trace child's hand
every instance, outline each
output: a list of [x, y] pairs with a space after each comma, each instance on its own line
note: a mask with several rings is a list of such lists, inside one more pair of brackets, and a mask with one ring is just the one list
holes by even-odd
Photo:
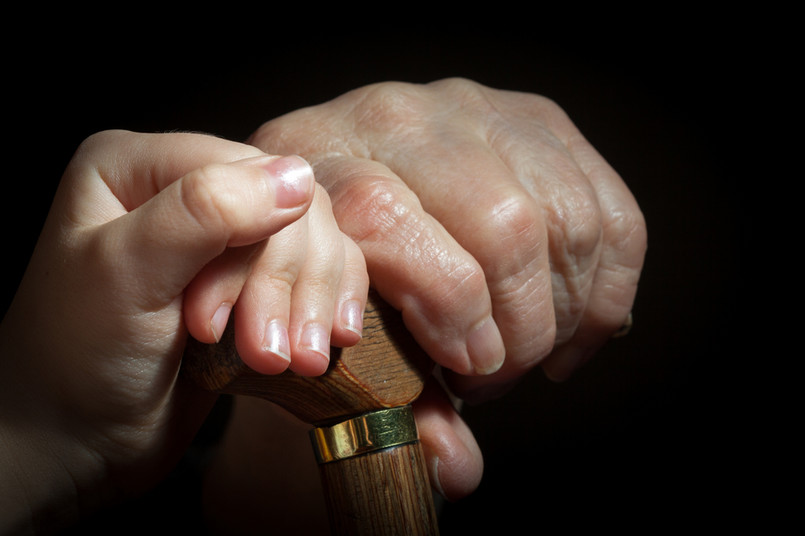
[[258, 372], [274, 375], [288, 368], [301, 375], [320, 375], [329, 365], [330, 344], [342, 347], [356, 344], [360, 339], [368, 288], [368, 276], [363, 256], [356, 244], [339, 230], [332, 214], [328, 195], [318, 184], [310, 209], [302, 218], [277, 233], [259, 248], [236, 249], [218, 257], [197, 276], [187, 289], [184, 309], [190, 333], [200, 341], [211, 343], [219, 339], [231, 312], [234, 311], [235, 335], [238, 352], [245, 363]]
[[[214, 397], [182, 382], [178, 372], [188, 330], [203, 340], [221, 326], [215, 312], [221, 303], [234, 304], [239, 315], [240, 345], [258, 369], [279, 371], [281, 357], [289, 352], [297, 369], [310, 374], [322, 370], [324, 345], [305, 335], [300, 326], [320, 325], [320, 338], [334, 324], [333, 340], [345, 344], [358, 340], [340, 321], [352, 300], [364, 301], [368, 283], [358, 261], [326, 218], [326, 198], [316, 200], [315, 210], [306, 216], [315, 195], [313, 172], [302, 158], [269, 156], [250, 146], [195, 134], [144, 135], [125, 132], [105, 132], [87, 139], [68, 165], [28, 269], [0, 329], [0, 498], [3, 505], [0, 532], [31, 522], [69, 523], [90, 509], [153, 485], [173, 466], [203, 421]], [[283, 342], [282, 328], [266, 330], [274, 319], [277, 327], [288, 321], [291, 332], [289, 346]]]

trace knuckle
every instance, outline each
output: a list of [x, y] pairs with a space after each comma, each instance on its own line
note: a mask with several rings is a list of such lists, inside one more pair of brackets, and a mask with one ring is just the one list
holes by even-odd
[[276, 267], [272, 272], [265, 275], [263, 282], [263, 293], [270, 295], [290, 296], [298, 277], [299, 271], [298, 267], [293, 265], [284, 265]]
[[375, 176], [363, 176], [352, 181], [339, 193], [337, 212], [346, 216], [341, 222], [346, 233], [358, 243], [375, 242], [383, 241], [390, 236], [407, 236], [412, 240], [418, 236], [421, 225], [419, 211], [415, 210], [418, 202], [404, 186], [384, 178]]
[[463, 109], [472, 109], [478, 107], [485, 111], [493, 109], [493, 107], [489, 102], [487, 94], [489, 88], [469, 79], [458, 77], [450, 77], [431, 83], [430, 86], [450, 96], [450, 100]]
[[303, 260], [297, 256], [284, 251], [277, 252], [269, 247], [257, 261], [252, 273], [253, 285], [264, 293], [278, 293], [282, 295], [290, 295], [300, 273]]
[[365, 127], [387, 131], [391, 129], [398, 131], [403, 127], [411, 125], [428, 114], [426, 101], [423, 97], [421, 86], [397, 82], [390, 82], [365, 87], [355, 108], [357, 121]]
[[77, 149], [78, 153], [89, 152], [96, 152], [117, 143], [121, 140], [132, 141], [125, 138], [133, 138], [132, 134], [126, 131], [112, 129], [96, 132], [91, 134], [82, 141]]
[[540, 116], [547, 124], [552, 125], [562, 123], [569, 123], [570, 119], [566, 112], [557, 102], [550, 98], [540, 95], [532, 95], [531, 98], [534, 109], [538, 111]]
[[110, 151], [119, 152], [119, 145], [125, 145], [129, 150], [136, 145], [136, 141], [129, 132], [114, 130], [106, 130], [91, 134], [80, 142], [69, 162], [65, 176], [70, 177], [72, 172], [82, 173], [88, 169], [98, 172], [105, 181], [110, 181], [109, 173], [114, 170], [101, 170], [98, 157]]
[[641, 262], [647, 247], [648, 238], [647, 227], [644, 215], [637, 206], [616, 210], [609, 214], [606, 224], [606, 230], [610, 245], [618, 251], [627, 253], [626, 257], [632, 257]]
[[289, 143], [293, 143], [294, 140], [287, 139], [292, 131], [288, 126], [285, 118], [281, 117], [264, 123], [257, 128], [249, 137], [247, 143], [259, 148], [263, 151], [270, 154], [276, 154], [293, 153], [298, 151], [289, 150], [286, 146]]
[[553, 277], [553, 296], [557, 319], [557, 340], [561, 342], [567, 340], [574, 331], [586, 307], [600, 260], [604, 237], [602, 215], [597, 201], [591, 196], [575, 190], [567, 190], [561, 203], [555, 205], [548, 222], [550, 247], [551, 269]]
[[294, 244], [303, 243], [307, 239], [294, 232], [296, 229], [287, 228], [270, 238], [265, 249], [261, 252], [259, 257], [255, 260], [251, 279], [255, 284], [255, 288], [268, 288], [284, 294], [290, 294], [304, 264], [307, 252], [305, 248], [293, 247]]
[[[610, 287], [606, 293], [613, 313], [610, 315], [614, 323], [620, 322], [624, 310], [628, 311], [632, 305], [640, 277], [647, 249], [647, 233], [645, 220], [641, 211], [636, 208], [619, 211], [607, 221], [607, 247], [608, 249]], [[619, 326], [613, 325], [613, 329]]]
[[485, 216], [482, 222], [499, 240], [494, 246], [500, 250], [510, 250], [512, 246], [519, 245], [524, 242], [531, 242], [541, 218], [537, 205], [529, 195], [519, 189], [505, 189], [485, 198], [483, 212]]
[[589, 193], [572, 190], [567, 190], [561, 200], [556, 203], [547, 223], [553, 230], [553, 236], [562, 238], [554, 242], [558, 245], [560, 244], [565, 254], [577, 259], [593, 255], [603, 241], [603, 224], [601, 210], [594, 196]]
[[107, 144], [111, 135], [111, 131], [102, 131], [91, 134], [80, 143], [75, 152], [73, 159], [80, 159], [84, 157], [88, 154], [91, 154]]
[[221, 233], [235, 226], [239, 202], [232, 188], [227, 187], [225, 177], [220, 166], [207, 166], [192, 172], [184, 177], [180, 182], [182, 205], [192, 220], [207, 233]]
[[539, 262], [544, 256], [544, 230], [542, 216], [538, 206], [532, 197], [520, 188], [513, 187], [500, 189], [483, 197], [478, 225], [479, 233], [483, 240], [483, 263], [490, 281], [500, 285], [506, 280], [511, 280], [513, 284], [540, 269]]
[[[414, 194], [401, 183], [378, 176], [363, 176], [353, 182], [348, 191], [343, 191], [337, 196], [337, 213], [345, 216], [338, 219], [342, 229], [369, 256], [365, 259], [370, 263], [376, 262], [393, 263], [392, 270], [402, 270], [404, 266], [416, 265], [419, 269], [417, 273], [418, 296], [428, 303], [426, 309], [433, 311], [448, 311], [460, 313], [466, 303], [487, 292], [486, 276], [479, 262], [463, 249], [447, 247], [447, 236], [440, 235], [440, 228], [433, 225]], [[441, 321], [452, 316], [447, 313]], [[400, 274], [402, 278], [410, 275]]]

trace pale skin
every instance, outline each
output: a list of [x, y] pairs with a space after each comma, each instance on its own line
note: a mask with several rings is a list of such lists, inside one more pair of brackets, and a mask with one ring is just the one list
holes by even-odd
[[351, 308], [364, 308], [369, 281], [361, 252], [335, 225], [326, 193], [316, 185], [311, 168], [302, 158], [270, 156], [251, 146], [196, 134], [147, 135], [115, 131], [94, 135], [79, 148], [66, 170], [32, 259], [0, 331], [0, 406], [3, 410], [0, 426], [0, 533], [50, 532], [75, 521], [101, 507], [151, 488], [167, 473], [186, 448], [211, 407], [215, 397], [177, 379], [186, 336], [213, 343], [226, 325], [230, 306], [235, 310], [238, 350], [253, 368], [273, 374], [288, 368], [300, 374], [321, 374], [329, 361], [330, 344], [344, 346], [358, 342], [361, 325]]
[[[538, 366], [553, 380], [565, 381], [621, 328], [631, 310], [646, 250], [646, 224], [638, 205], [622, 178], [590, 144], [560, 107], [543, 96], [491, 89], [466, 80], [444, 80], [425, 85], [386, 83], [360, 88], [321, 105], [303, 109], [263, 124], [249, 141], [269, 152], [302, 154], [313, 166], [318, 180], [328, 190], [339, 227], [357, 243], [365, 256], [372, 285], [390, 304], [400, 309], [410, 331], [431, 357], [443, 365], [447, 383], [455, 394], [476, 403], [505, 394], [526, 374]], [[302, 442], [297, 456], [277, 458], [255, 455], [276, 439], [270, 428], [254, 424], [278, 421], [286, 431], [291, 425], [267, 403], [239, 401], [230, 431], [233, 436], [249, 433], [249, 445], [228, 439], [207, 487], [207, 500], [216, 522], [260, 525], [289, 512], [305, 512], [307, 522], [324, 513], [319, 503], [285, 495], [269, 503], [259, 500], [285, 474], [308, 475], [310, 460]], [[472, 434], [439, 387], [432, 384], [414, 407], [432, 482], [437, 492], [454, 501], [472, 493], [482, 478], [484, 460]], [[247, 490], [232, 516], [225, 513], [223, 492], [231, 486]], [[298, 438], [307, 427], [296, 424]]]
[[[137, 183], [98, 178], [98, 154], [84, 146], [64, 177], [79, 190], [62, 187], [17, 298], [2, 325], [2, 408], [3, 474], [1, 495], [13, 498], [17, 517], [3, 523], [57, 518], [68, 522], [102, 504], [108, 489], [116, 495], [140, 492], [157, 482], [184, 450], [213, 401], [208, 394], [174, 381], [186, 332], [208, 343], [215, 340], [233, 305], [239, 351], [250, 366], [269, 374], [289, 368], [301, 374], [320, 374], [326, 362], [320, 327], [329, 328], [333, 345], [356, 343], [355, 301], [362, 305], [369, 280], [384, 299], [400, 310], [411, 333], [442, 368], [451, 391], [476, 403], [500, 395], [538, 364], [556, 381], [569, 377], [619, 328], [631, 309], [646, 247], [645, 222], [626, 185], [555, 104], [540, 96], [493, 90], [460, 79], [426, 85], [384, 84], [358, 89], [330, 102], [265, 123], [245, 145], [204, 137], [215, 149], [194, 142], [176, 151], [141, 150], [113, 162], [128, 170], [146, 170], [145, 190], [119, 188]], [[208, 490], [238, 489], [256, 502], [239, 504], [253, 519], [294, 506], [314, 519], [315, 506], [284, 493], [271, 505], [258, 500], [263, 489], [278, 482], [268, 475], [310, 475], [308, 451], [293, 448], [289, 457], [262, 456], [258, 446], [286, 437], [273, 407], [259, 402], [239, 404], [218, 460]], [[417, 419], [432, 482], [439, 493], [456, 500], [476, 489], [484, 463], [471, 433], [438, 385], [432, 384], [416, 405]], [[299, 154], [310, 164], [327, 195], [313, 195], [312, 174], [307, 197], [295, 189], [298, 205], [277, 209], [271, 196], [217, 197], [218, 189], [180, 187], [184, 183], [216, 183], [222, 166], [248, 184], [269, 173], [276, 154]], [[343, 247], [333, 251], [309, 233], [314, 212]], [[275, 247], [308, 236], [303, 249], [322, 261], [298, 266], [300, 252]], [[310, 292], [287, 292], [292, 277], [311, 278]], [[280, 309], [261, 310], [260, 303], [276, 303], [277, 296], [287, 297]], [[48, 474], [51, 486], [42, 490], [36, 474]], [[188, 228], [170, 219], [190, 215]], [[213, 512], [219, 523], [228, 524], [227, 513]], [[196, 199], [201, 205], [189, 211], [183, 204]], [[322, 277], [321, 266], [339, 269]], [[318, 212], [314, 199], [328, 202]], [[287, 343], [280, 325], [287, 320]], [[246, 430], [249, 441], [235, 440]]]
[[[328, 190], [340, 228], [362, 248], [373, 285], [388, 302], [401, 310], [411, 332], [434, 359], [456, 372], [454, 389], [465, 397], [490, 398], [538, 364], [557, 381], [567, 378], [619, 329], [631, 310], [646, 249], [646, 227], [642, 213], [625, 183], [554, 102], [538, 95], [496, 90], [466, 80], [450, 79], [423, 85], [386, 83], [360, 88], [322, 105], [300, 110], [266, 123], [254, 133], [249, 143], [281, 155], [292, 149], [312, 163], [318, 181]], [[497, 372], [479, 376], [474, 371]]]

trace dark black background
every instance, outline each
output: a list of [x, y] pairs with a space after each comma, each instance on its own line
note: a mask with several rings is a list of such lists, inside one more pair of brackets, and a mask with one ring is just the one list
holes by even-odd
[[[360, 24], [327, 31], [275, 21], [260, 34], [234, 32], [235, 22], [226, 19], [227, 32], [208, 27], [150, 24], [125, 33], [109, 26], [84, 24], [32, 54], [30, 45], [44, 36], [32, 31], [22, 49], [7, 46], [5, 82], [8, 175], [4, 176], [4, 303], [11, 298], [63, 168], [82, 138], [108, 127], [147, 131], [194, 130], [242, 140], [267, 119], [303, 106], [319, 103], [366, 83], [387, 80], [425, 82], [450, 76], [466, 77], [494, 87], [539, 93], [555, 100], [630, 186], [645, 213], [649, 231], [649, 252], [634, 311], [635, 326], [629, 337], [614, 341], [570, 381], [557, 386], [536, 372], [506, 398], [465, 412], [485, 455], [485, 475], [477, 494], [443, 509], [442, 534], [464, 534], [496, 526], [502, 533], [554, 531], [554, 527], [653, 531], [664, 528], [720, 527], [757, 521], [758, 471], [742, 450], [759, 425], [754, 402], [759, 385], [741, 382], [747, 337], [736, 330], [751, 284], [737, 271], [745, 262], [744, 234], [749, 226], [741, 180], [748, 145], [744, 118], [767, 65], [739, 38], [712, 39], [710, 31], [679, 26], [672, 31], [574, 35], [574, 26], [547, 35], [537, 27], [451, 30], [383, 28], [365, 32]], [[124, 525], [138, 528], [159, 525], [152, 517], [172, 511], [175, 521], [192, 514], [179, 500], [167, 508], [160, 493], [140, 504]]]

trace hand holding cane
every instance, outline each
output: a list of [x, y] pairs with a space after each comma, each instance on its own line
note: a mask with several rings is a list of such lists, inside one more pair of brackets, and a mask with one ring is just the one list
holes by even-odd
[[332, 349], [330, 366], [324, 376], [303, 377], [289, 371], [275, 376], [260, 375], [243, 364], [236, 352], [233, 331], [228, 329], [217, 345], [207, 345], [190, 340], [182, 370], [203, 387], [215, 392], [255, 396], [272, 401], [313, 426], [310, 435], [318, 464], [333, 534], [365, 534], [375, 536], [403, 534], [422, 535], [438, 534], [437, 522], [424, 459], [410, 405], [421, 393], [433, 364], [405, 330], [397, 313], [375, 295], [370, 295], [364, 318], [363, 338], [355, 347]]

